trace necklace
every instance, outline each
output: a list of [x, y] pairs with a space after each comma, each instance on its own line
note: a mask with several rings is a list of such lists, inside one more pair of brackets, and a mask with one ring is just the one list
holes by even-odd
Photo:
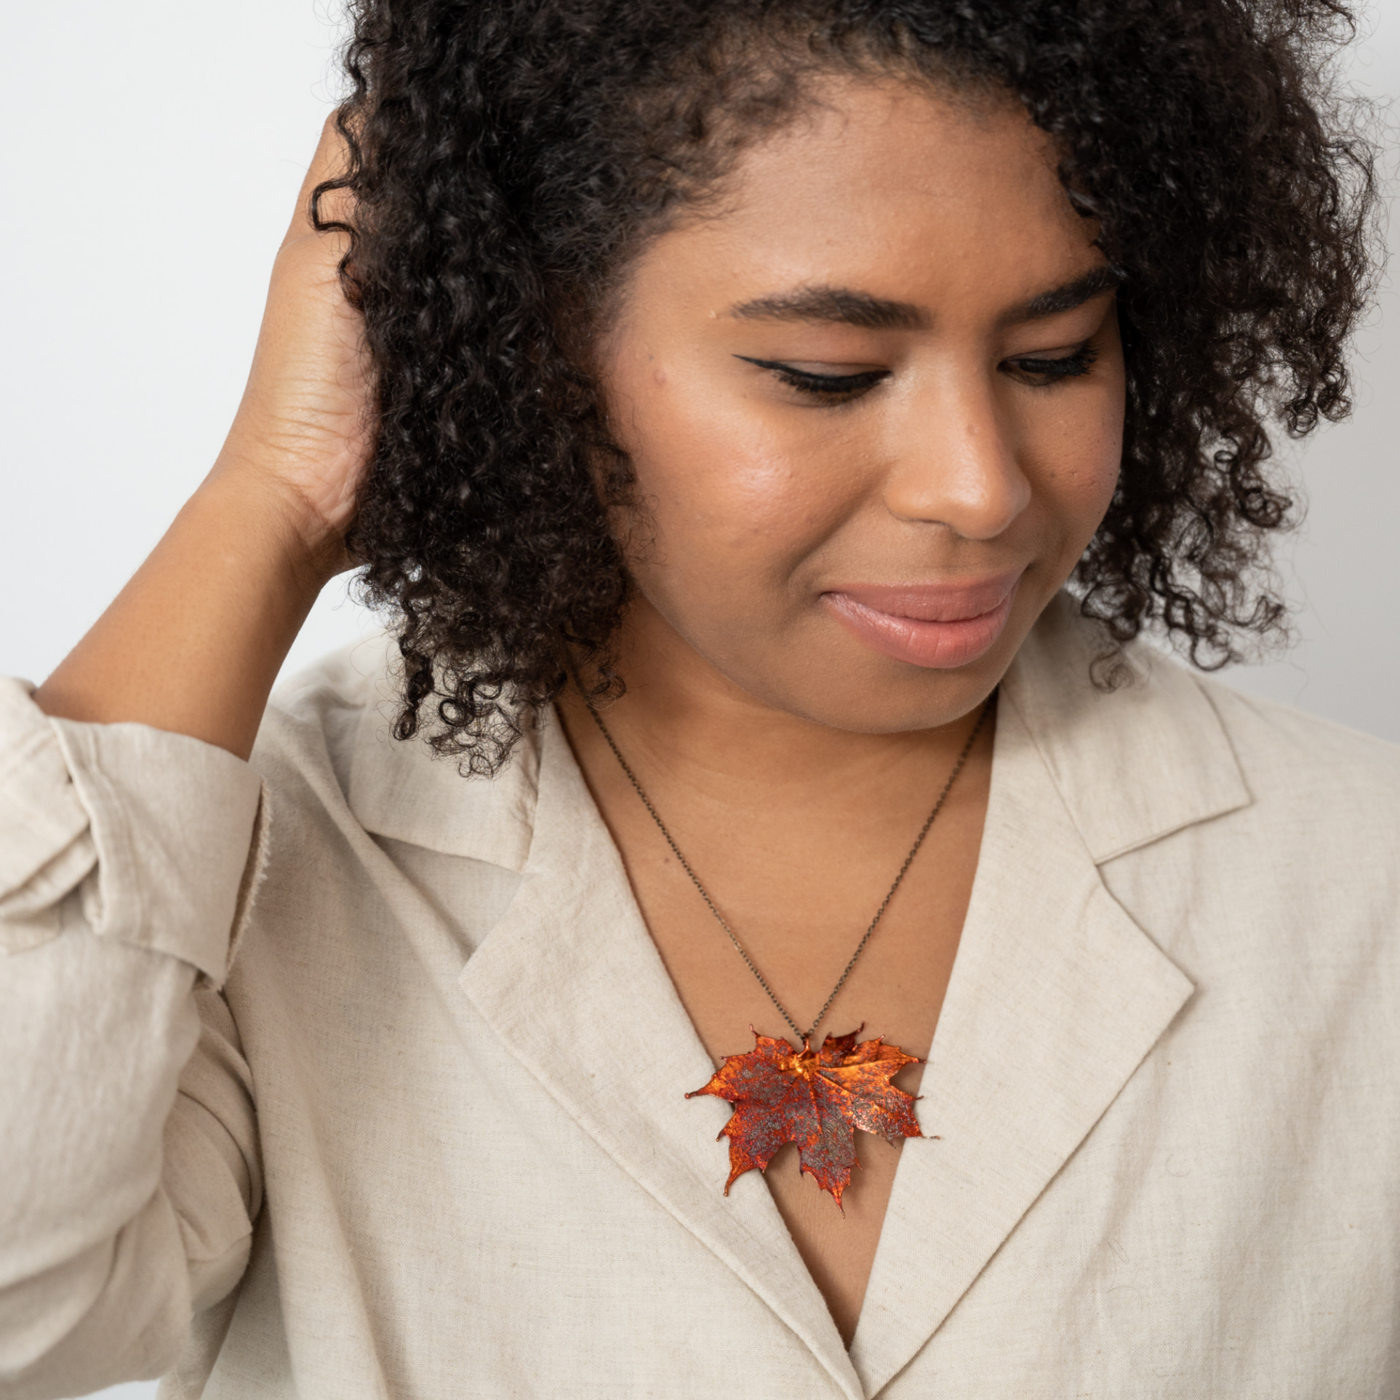
[[804, 1032], [778, 998], [688, 862], [592, 703], [586, 700], [590, 715], [678, 862], [748, 968], [801, 1043], [800, 1050], [786, 1039], [766, 1037], [755, 1031], [755, 1050], [725, 1057], [723, 1065], [706, 1085], [685, 1097], [716, 1096], [732, 1104], [732, 1116], [719, 1135], [730, 1142], [730, 1175], [723, 1191], [726, 1196], [737, 1177], [754, 1168], [764, 1172], [779, 1147], [790, 1141], [798, 1143], [801, 1168], [839, 1203], [855, 1162], [854, 1129], [877, 1133], [892, 1143], [903, 1137], [923, 1137], [912, 1108], [915, 1098], [892, 1085], [892, 1076], [920, 1059], [878, 1038], [857, 1044], [862, 1027], [843, 1036], [828, 1035], [815, 1051], [810, 1042], [870, 940], [935, 821], [995, 705], [996, 692], [987, 699], [933, 807], [859, 943], [811, 1026]]

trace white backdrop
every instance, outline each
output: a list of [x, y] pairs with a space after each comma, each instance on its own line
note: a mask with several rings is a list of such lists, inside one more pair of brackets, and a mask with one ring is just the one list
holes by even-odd
[[[340, 32], [337, 0], [241, 0], [236, 7], [177, 0], [68, 0], [60, 5], [12, 7], [0, 56], [0, 182], [7, 206], [0, 241], [5, 331], [0, 352], [0, 546], [9, 583], [0, 598], [0, 671], [42, 679], [101, 611], [211, 464], [238, 400], [257, 329], [268, 270], [323, 119], [340, 88], [332, 54]], [[1233, 684], [1400, 742], [1400, 299], [1388, 285], [1360, 341], [1358, 412], [1349, 424], [1326, 430], [1288, 461], [1310, 500], [1309, 517], [1280, 560], [1298, 611], [1299, 646], [1284, 660], [1226, 674]], [[1351, 81], [1381, 101], [1400, 93], [1400, 0], [1380, 0], [1350, 61]], [[328, 587], [287, 663], [291, 669], [373, 627], [339, 582]], [[154, 1391], [143, 1383], [107, 1393], [142, 1400]], [[1384, 172], [1393, 186], [1394, 139]]]
[[[242, 0], [236, 9], [178, 0], [69, 0], [61, 5], [24, 7], [7, 20], [7, 42], [0, 50], [0, 115], [7, 135], [0, 158], [8, 215], [0, 232], [5, 323], [0, 380], [0, 551], [11, 583], [0, 596], [0, 670], [42, 680], [118, 589], [213, 461], [239, 396], [260, 315], [267, 273], [324, 115], [337, 92], [338, 0]], [[1359, 343], [1359, 408], [1351, 423], [1326, 430], [1288, 462], [1311, 502], [1307, 523], [1281, 552], [1288, 592], [1297, 603], [1300, 644], [1286, 659], [1229, 673], [1231, 683], [1400, 741], [1400, 548], [1394, 535], [1400, 515], [1400, 299], [1388, 285]], [[1380, 98], [1400, 93], [1400, 0], [1378, 0], [1351, 64], [1353, 82]], [[287, 663], [293, 669], [373, 625], [347, 598], [343, 579], [329, 587]], [[1393, 185], [1393, 140], [1385, 174]]]

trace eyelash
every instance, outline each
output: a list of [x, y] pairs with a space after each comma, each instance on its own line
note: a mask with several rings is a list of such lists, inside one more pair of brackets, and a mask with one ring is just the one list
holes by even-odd
[[[828, 404], [849, 402], [888, 377], [889, 370], [867, 371], [849, 375], [821, 375], [796, 369], [784, 363], [743, 356], [735, 356], [747, 363], [773, 372], [780, 381], [802, 393]], [[1062, 380], [1082, 376], [1088, 373], [1098, 354], [1086, 342], [1069, 355], [1051, 359], [1020, 357], [1004, 362], [1038, 381], [1033, 387], [1047, 388]]]
[[1042, 359], [1031, 357], [1018, 357], [1005, 363], [1016, 366], [1021, 372], [1041, 379], [1045, 382], [1036, 387], [1048, 387], [1058, 381], [1087, 374], [1098, 356], [1087, 342], [1077, 347], [1070, 355], [1052, 359]]

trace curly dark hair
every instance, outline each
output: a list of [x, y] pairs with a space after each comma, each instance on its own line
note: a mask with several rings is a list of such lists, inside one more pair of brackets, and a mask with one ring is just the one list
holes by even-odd
[[399, 738], [425, 729], [434, 748], [485, 774], [506, 758], [524, 717], [556, 696], [573, 665], [604, 663], [630, 589], [607, 519], [631, 480], [625, 456], [611, 444], [587, 350], [606, 321], [631, 258], [669, 219], [713, 191], [744, 144], [793, 116], [814, 77], [845, 70], [1011, 94], [1056, 142], [1063, 184], [1078, 210], [1100, 222], [1099, 246], [1123, 278], [1119, 300], [1127, 379], [1124, 461], [1116, 497], [1074, 575], [1083, 608], [1121, 644], [1156, 622], [1181, 639], [1198, 666], [1238, 659], [1244, 639], [1280, 629], [1286, 612], [1267, 584], [1268, 539], [1292, 519], [1289, 494], [1266, 474], [1272, 424], [1295, 436], [1349, 411], [1345, 342], [1371, 288], [1372, 156], [1336, 95], [1328, 61], [1353, 24], [1341, 0], [357, 0], [346, 65], [354, 88], [338, 119], [350, 147], [355, 229], [342, 277], [364, 316], [378, 384], [378, 443], [352, 535], [370, 602], [396, 608], [405, 672]]

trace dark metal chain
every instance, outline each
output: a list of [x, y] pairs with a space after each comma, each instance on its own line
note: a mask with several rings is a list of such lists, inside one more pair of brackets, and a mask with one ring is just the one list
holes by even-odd
[[809, 1042], [829, 1010], [881, 920], [945, 802], [995, 704], [995, 690], [984, 705], [934, 805], [888, 891], [832, 991], [809, 1029], [804, 1033], [780, 1001], [712, 899], [686, 859], [593, 705], [585, 698], [590, 713], [619, 764], [686, 874], [744, 962], [794, 1033], [805, 1043]]

